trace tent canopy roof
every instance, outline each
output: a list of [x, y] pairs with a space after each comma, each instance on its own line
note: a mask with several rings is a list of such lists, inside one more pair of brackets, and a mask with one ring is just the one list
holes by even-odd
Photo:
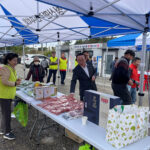
[[136, 33], [141, 31], [138, 29], [131, 28], [111, 22], [108, 20], [101, 19], [94, 17], [87, 16], [83, 16], [83, 14], [74, 12], [60, 8], [52, 6], [33, 0], [1, 0], [0, 3], [0, 43], [15, 45], [24, 44], [44, 43], [55, 42], [59, 40], [62, 41], [82, 39], [102, 37], [104, 36], [117, 35], [131, 33]]
[[147, 18], [149, 21], [150, 5], [150, 1], [148, 0], [91, 0], [65, 0], [37, 0], [39, 1], [56, 6], [70, 10], [79, 13], [86, 15], [93, 16], [100, 19], [114, 23], [142, 31], [143, 33], [145, 26], [146, 20], [146, 16], [149, 18]]

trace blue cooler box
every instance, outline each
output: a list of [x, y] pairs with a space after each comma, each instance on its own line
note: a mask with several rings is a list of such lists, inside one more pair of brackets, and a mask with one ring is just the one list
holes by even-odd
[[121, 101], [120, 98], [115, 96], [91, 90], [86, 90], [84, 95], [84, 116], [87, 116], [89, 121], [90, 121], [105, 128], [106, 128], [107, 120], [109, 109], [110, 109], [117, 105], [121, 105]]

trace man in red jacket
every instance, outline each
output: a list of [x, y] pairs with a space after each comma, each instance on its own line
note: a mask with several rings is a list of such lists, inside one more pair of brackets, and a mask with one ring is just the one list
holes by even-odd
[[130, 73], [130, 77], [133, 82], [133, 85], [131, 85], [130, 92], [132, 100], [133, 105], [136, 101], [136, 89], [137, 89], [139, 85], [138, 78], [138, 68], [140, 64], [141, 60], [139, 57], [135, 57], [132, 62], [132, 63], [129, 67]]

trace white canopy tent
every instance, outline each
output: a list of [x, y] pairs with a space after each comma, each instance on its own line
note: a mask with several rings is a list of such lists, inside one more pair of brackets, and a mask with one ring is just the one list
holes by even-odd
[[[140, 32], [137, 30], [112, 23], [108, 21], [104, 21], [99, 19], [88, 16], [84, 16], [80, 14], [49, 5], [33, 0], [1, 0], [0, 3], [0, 43], [8, 43], [7, 39], [14, 44], [23, 44], [45, 43], [54, 42], [58, 40], [63, 41], [81, 39], [91, 38], [95, 38], [100, 36], [104, 36], [115, 35], [122, 33], [122, 34], [126, 33], [131, 33]], [[15, 43], [14, 42], [13, 38], [15, 39]], [[3, 41], [6, 39], [6, 42]], [[119, 33], [118, 32], [119, 29]]]
[[72, 0], [37, 0], [51, 5], [52, 5], [67, 9], [77, 13], [86, 15], [87, 16], [92, 16], [97, 18], [124, 26], [141, 31], [141, 33], [143, 33], [142, 45], [141, 62], [141, 67], [140, 86], [140, 90], [139, 94], [140, 98], [139, 105], [142, 105], [142, 97], [144, 96], [143, 89], [144, 72], [145, 66], [146, 43], [147, 32], [150, 30], [150, 21], [149, 23], [150, 15], [150, 1], [148, 0], [80, 0], [76, 1]]

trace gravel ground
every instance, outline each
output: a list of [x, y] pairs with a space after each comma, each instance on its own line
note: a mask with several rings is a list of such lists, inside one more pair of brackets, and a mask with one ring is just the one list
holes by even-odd
[[[41, 125], [41, 121], [37, 124], [35, 129], [33, 135], [32, 139], [29, 138], [29, 133], [32, 126], [36, 117], [36, 111], [33, 107], [29, 107], [29, 119], [27, 127], [23, 127], [15, 120], [17, 119], [12, 119], [12, 129], [16, 136], [16, 140], [12, 141], [8, 141], [3, 139], [1, 135], [0, 138], [0, 150], [78, 150], [78, 147], [82, 144], [79, 144], [64, 136], [64, 128], [58, 125], [51, 120], [52, 119], [47, 118], [47, 124], [50, 125], [54, 125], [50, 128], [42, 131], [41, 135], [40, 136], [40, 143], [41, 144], [37, 145], [37, 140], [36, 135]], [[110, 81], [108, 79], [97, 77], [96, 81], [98, 89], [98, 91], [110, 94], [113, 94]], [[69, 94], [70, 84], [72, 73], [67, 73], [66, 81], [64, 86], [60, 85], [58, 85], [58, 91], [67, 94]], [[23, 77], [23, 66], [19, 64], [16, 68], [17, 72], [18, 75]], [[146, 92], [143, 103], [144, 106], [148, 106], [148, 93]], [[76, 93], [75, 91], [76, 98], [80, 99], [79, 98], [79, 92], [78, 88], [79, 86], [77, 82], [76, 89]], [[44, 115], [40, 114], [40, 118], [42, 119]], [[26, 73], [29, 72], [27, 68]]]

